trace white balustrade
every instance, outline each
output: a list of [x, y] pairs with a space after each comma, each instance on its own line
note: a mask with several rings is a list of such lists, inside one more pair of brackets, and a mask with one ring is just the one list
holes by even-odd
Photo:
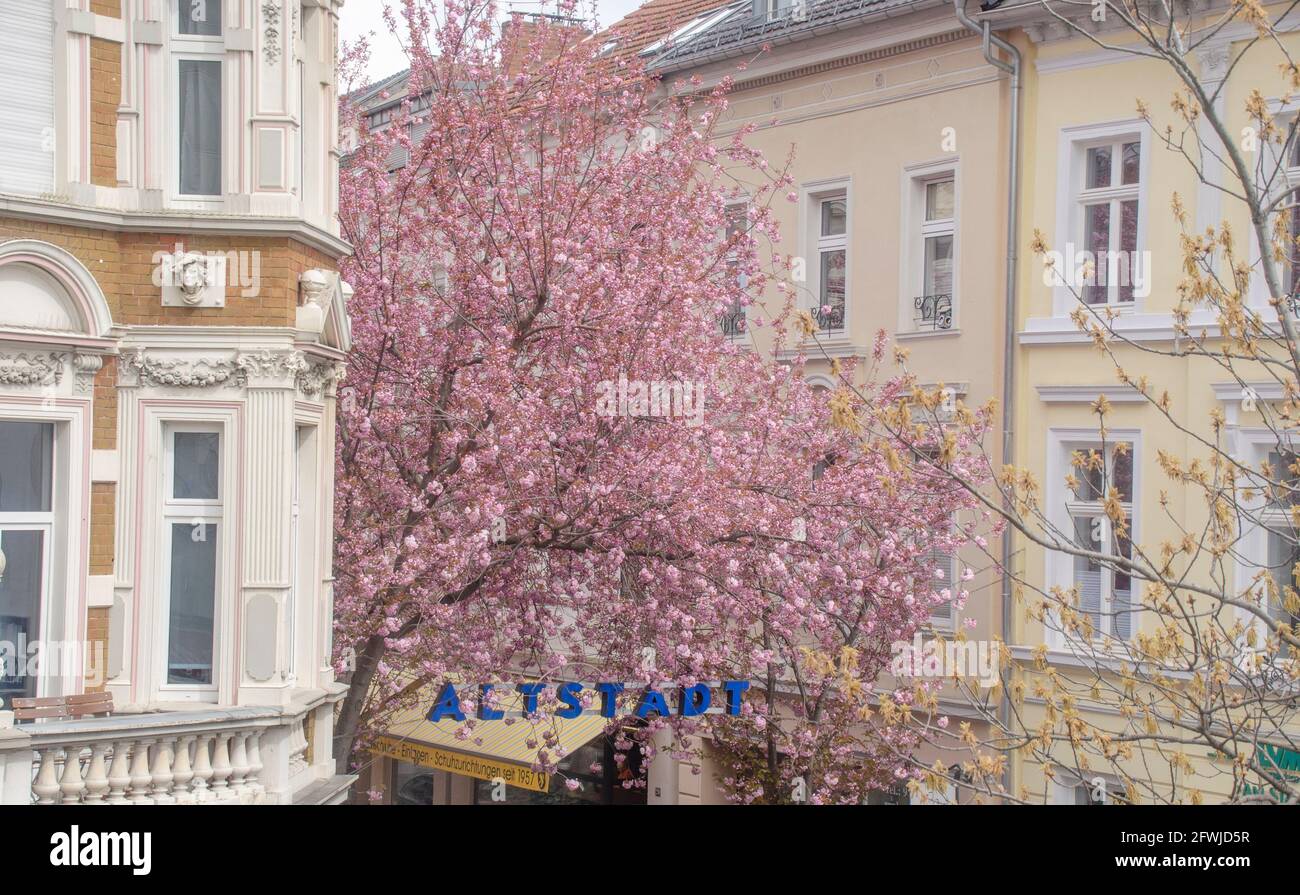
[[[95, 738], [84, 721], [64, 735], [57, 724], [35, 724], [32, 728], [33, 777], [31, 791], [36, 804], [169, 804], [256, 803], [264, 799], [267, 790], [260, 777], [264, 769], [259, 746], [266, 725], [195, 723], [195, 730], [171, 729], [159, 721], [160, 715], [141, 716], [138, 732], [120, 723], [100, 738]], [[110, 720], [121, 722], [122, 715]]]

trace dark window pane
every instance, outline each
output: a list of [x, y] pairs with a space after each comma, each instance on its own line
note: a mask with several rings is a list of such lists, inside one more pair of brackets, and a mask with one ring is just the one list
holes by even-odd
[[41, 635], [39, 626], [44, 574], [44, 533], [40, 531], [8, 530], [0, 532], [0, 549], [4, 554], [7, 564], [0, 586], [0, 643], [9, 644], [9, 650], [0, 654], [0, 699], [36, 696], [36, 676], [27, 674], [27, 652], [19, 645], [35, 643]]
[[1111, 446], [1109, 462], [1103, 467], [1100, 449], [1080, 449], [1077, 453], [1080, 465], [1072, 465], [1072, 471], [1078, 483], [1074, 490], [1074, 497], [1080, 501], [1100, 501], [1105, 499], [1112, 487], [1117, 491], [1121, 502], [1131, 502], [1133, 498], [1133, 468], [1132, 445], [1126, 442]]
[[[1297, 248], [1295, 241], [1300, 235], [1300, 204], [1296, 204], [1289, 212], [1289, 233], [1290, 243], [1284, 245], [1285, 257], [1284, 269], [1287, 279], [1286, 287], [1289, 294], [1294, 295], [1300, 291], [1300, 252]], [[1290, 194], [1290, 201], [1300, 203], [1300, 192]], [[1300, 147], [1300, 140], [1296, 143]]]
[[1108, 485], [1118, 490], [1121, 502], [1131, 502], [1133, 498], [1133, 468], [1132, 445], [1127, 442], [1112, 448], [1111, 467], [1111, 479]]
[[1281, 506], [1300, 504], [1300, 478], [1292, 467], [1296, 466], [1298, 458], [1296, 454], [1289, 452], [1270, 452], [1269, 457], [1270, 472], [1269, 478], [1273, 484], [1273, 502]]
[[1270, 530], [1268, 536], [1268, 561], [1269, 569], [1277, 588], [1277, 595], [1268, 601], [1267, 611], [1270, 616], [1280, 622], [1295, 624], [1296, 618], [1286, 608], [1286, 587], [1296, 589], [1297, 585], [1294, 573], [1295, 564], [1300, 561], [1300, 550], [1297, 546], [1296, 533], [1291, 530]]
[[1090, 189], [1107, 187], [1111, 186], [1112, 168], [1112, 149], [1108, 146], [1087, 149], [1086, 170], [1086, 188]]
[[1140, 142], [1135, 141], [1122, 145], [1122, 161], [1121, 182], [1126, 185], [1139, 183], [1140, 175]]
[[[1090, 616], [1094, 633], [1101, 633], [1101, 604], [1102, 570], [1100, 564], [1087, 557], [1075, 556], [1073, 560], [1073, 581], [1078, 590], [1080, 611]], [[1097, 517], [1087, 516], [1077, 516], [1073, 518], [1075, 545], [1082, 549], [1092, 551], [1100, 551], [1106, 548], [1095, 539], [1095, 534], [1104, 530]]]
[[0, 512], [50, 512], [52, 507], [53, 424], [0, 420]]
[[[1127, 640], [1131, 634], [1134, 608], [1132, 597], [1132, 580], [1130, 575], [1116, 569], [1113, 574], [1112, 601], [1113, 623], [1112, 632], [1115, 637]], [[1114, 538], [1115, 543], [1114, 548], [1118, 555], [1126, 559], [1132, 559], [1132, 547], [1129, 537], [1116, 532]], [[1126, 521], [1127, 531], [1131, 533], [1132, 520], [1130, 516]]]
[[925, 255], [924, 288], [926, 296], [952, 295], [953, 236], [948, 235], [929, 238], [925, 240]]
[[1085, 232], [1084, 237], [1086, 250], [1091, 253], [1094, 266], [1092, 281], [1084, 284], [1083, 291], [1084, 301], [1090, 304], [1107, 303], [1106, 265], [1109, 254], [1110, 236], [1110, 202], [1086, 206], [1084, 207], [1085, 223]]
[[832, 236], [845, 234], [847, 217], [846, 204], [845, 199], [834, 199], [821, 202], [821, 236]]
[[[845, 250], [821, 252], [820, 306], [819, 310], [821, 329], [837, 329], [843, 327], [845, 300]], [[830, 311], [823, 313], [820, 308], [828, 306]]]
[[172, 523], [168, 651], [168, 684], [212, 684], [214, 622], [216, 587], [217, 524]]
[[221, 128], [222, 104], [221, 63], [213, 61], [180, 60], [179, 64], [179, 89], [180, 193], [184, 195], [220, 195], [222, 183], [221, 170], [222, 165]]
[[214, 432], [176, 432], [174, 436], [173, 499], [216, 500], [219, 496], [219, 434]]
[[955, 201], [954, 181], [948, 180], [926, 184], [926, 221], [949, 220], [954, 217]]
[[1137, 200], [1127, 200], [1120, 203], [1121, 216], [1119, 237], [1121, 256], [1117, 258], [1118, 288], [1118, 301], [1129, 302], [1134, 301], [1133, 272], [1135, 267], [1138, 206]]
[[178, 32], [183, 35], [217, 36], [221, 35], [221, 12], [222, 0], [178, 0]]

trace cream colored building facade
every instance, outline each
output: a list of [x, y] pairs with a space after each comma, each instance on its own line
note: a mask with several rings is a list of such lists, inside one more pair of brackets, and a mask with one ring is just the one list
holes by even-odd
[[[789, 155], [795, 202], [781, 190], [771, 204], [781, 230], [779, 245], [760, 237], [760, 253], [774, 251], [801, 261], [805, 279], [790, 273], [801, 305], [820, 323], [815, 345], [807, 343], [809, 381], [831, 388], [831, 358], [868, 368], [878, 331], [908, 353], [907, 367], [926, 388], [949, 388], [948, 399], [974, 408], [1002, 398], [1003, 383], [1011, 94], [1009, 77], [986, 59], [979, 37], [957, 20], [951, 1], [776, 4], [740, 0], [703, 13], [671, 38], [641, 51], [666, 84], [695, 76], [704, 90], [728, 76], [735, 78], [718, 138], [725, 139], [747, 124], [757, 128], [745, 141], [779, 169]], [[976, 571], [965, 606], [938, 609], [923, 636], [991, 641], [1002, 636], [1002, 582], [989, 556], [974, 546], [959, 557], [935, 557], [949, 581], [966, 566]], [[773, 292], [762, 301], [724, 317], [721, 326], [736, 342], [764, 353], [772, 352], [773, 328], [754, 324], [779, 312], [783, 300]], [[988, 728], [951, 687], [940, 706], [955, 722], [971, 721], [980, 737]], [[927, 766], [939, 761], [946, 767], [970, 759], [969, 751], [925, 748], [919, 756]], [[710, 800], [697, 781], [678, 798], [682, 804]], [[970, 790], [949, 786], [938, 800], [970, 801]], [[1000, 434], [992, 432], [988, 441], [994, 464], [1000, 464]], [[902, 789], [881, 795], [882, 802], [907, 802]], [[899, 373], [888, 351], [879, 376]], [[683, 767], [683, 781], [709, 778]], [[993, 537], [987, 549], [997, 557], [1000, 543]]]
[[[1175, 346], [1172, 312], [1178, 303], [1184, 251], [1171, 205], [1175, 192], [1181, 199], [1194, 233], [1228, 220], [1251, 263], [1261, 263], [1243, 204], [1223, 197], [1139, 118], [1138, 99], [1147, 103], [1157, 127], [1177, 123], [1168, 106], [1180, 84], [1167, 64], [1102, 49], [1031, 5], [988, 13], [994, 29], [1007, 29], [1024, 56], [1025, 93], [1016, 351], [1015, 462], [1034, 474], [1050, 519], [1064, 530], [1090, 528], [1098, 506], [1066, 493], [1071, 453], [1100, 445], [1094, 402], [1104, 393], [1110, 403], [1108, 445], [1130, 444], [1132, 461], [1111, 459], [1134, 540], [1146, 550], [1204, 529], [1208, 510], [1202, 495], [1167, 478], [1158, 461], [1159, 452], [1182, 458], [1209, 457], [1193, 436], [1179, 431], [1137, 393], [1116, 381], [1117, 362], [1134, 379], [1147, 375], [1154, 393], [1169, 392], [1171, 414], [1211, 440], [1211, 413], [1225, 414], [1225, 449], [1245, 464], [1257, 467], [1276, 440], [1242, 404], [1243, 388], [1210, 361], [1170, 358], [1143, 349], [1169, 350]], [[1009, 634], [1023, 688], [1024, 727], [1036, 728], [1050, 710], [1059, 725], [1063, 706], [1058, 697], [1049, 706], [1036, 688], [1046, 677], [1033, 652], [1043, 646], [1048, 666], [1087, 692], [1089, 674], [1079, 648], [1037, 617], [1035, 589], [1079, 587], [1085, 610], [1094, 611], [1101, 633], [1130, 643], [1156, 629], [1152, 612], [1143, 612], [1141, 585], [1017, 539], [1015, 568], [1029, 586], [1013, 604]], [[1118, 312], [1114, 328], [1137, 345], [1116, 347], [1116, 361], [1097, 350], [1069, 317], [1079, 300], [1044, 271], [1044, 259], [1028, 250], [1036, 229], [1066, 263], [1090, 244], [1089, 215], [1096, 215], [1112, 250], [1134, 255], [1127, 286], [1115, 278], [1089, 299]], [[1119, 766], [1143, 785], [1142, 800], [1221, 801], [1232, 788], [1231, 762], [1201, 746], [1175, 747], [1162, 756], [1141, 748]], [[1011, 791], [1030, 800], [1074, 804], [1125, 797], [1123, 783], [1106, 767], [1080, 768], [1066, 746], [1055, 748], [1056, 774], [1047, 776], [1041, 763], [1017, 753], [1011, 761]], [[1216, 102], [1236, 134], [1249, 124], [1245, 110], [1249, 92], [1257, 86], [1279, 111], [1281, 55], [1260, 47], [1235, 70]], [[1231, 61], [1255, 31], [1236, 22], [1187, 57], [1211, 91], [1223, 83]], [[1119, 731], [1128, 723], [1112, 709], [1086, 699], [1076, 707], [1098, 728]], [[1255, 274], [1248, 304], [1275, 322], [1260, 274]], [[1219, 333], [1213, 313], [1201, 307], [1189, 318], [1191, 332]], [[1248, 534], [1247, 551], [1262, 556], [1268, 552], [1261, 533]], [[1102, 39], [1122, 42], [1122, 29], [1092, 23]], [[1243, 585], [1258, 568], [1236, 564], [1236, 582]], [[1213, 586], [1203, 562], [1191, 570], [1192, 579]], [[1187, 758], [1187, 768], [1170, 767], [1172, 752]], [[1207, 17], [1223, 12], [1218, 3], [1201, 6]], [[1223, 174], [1213, 163], [1207, 169], [1211, 181]], [[1100, 665], [1114, 673], [1123, 666], [1117, 661]], [[1261, 387], [1260, 400], [1279, 396]]]

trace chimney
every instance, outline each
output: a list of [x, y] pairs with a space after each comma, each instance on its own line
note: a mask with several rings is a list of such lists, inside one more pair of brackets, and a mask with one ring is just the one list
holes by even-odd
[[[502, 63], [508, 75], [512, 75], [528, 67], [547, 62], [559, 55], [563, 48], [574, 44], [591, 34], [585, 21], [576, 17], [539, 13], [513, 13], [509, 19], [502, 24], [503, 54]], [[536, 52], [530, 49], [539, 40], [543, 41]]]

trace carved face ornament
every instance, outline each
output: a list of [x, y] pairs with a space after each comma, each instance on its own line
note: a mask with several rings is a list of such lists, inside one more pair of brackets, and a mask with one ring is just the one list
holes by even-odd
[[178, 285], [182, 293], [182, 299], [188, 304], [195, 304], [201, 301], [202, 293], [208, 285], [208, 268], [207, 259], [196, 253], [187, 253], [177, 258], [176, 269]]

